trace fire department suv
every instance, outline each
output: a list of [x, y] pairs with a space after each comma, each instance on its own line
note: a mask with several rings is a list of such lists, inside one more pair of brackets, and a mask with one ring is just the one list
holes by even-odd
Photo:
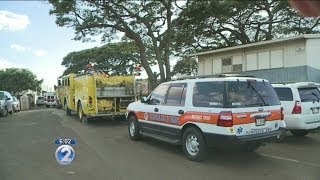
[[173, 144], [182, 144], [183, 150], [188, 159], [195, 161], [200, 161], [206, 159], [208, 147], [225, 147], [239, 148], [240, 150], [253, 151], [266, 142], [277, 138], [284, 132], [285, 126], [283, 119], [283, 112], [278, 97], [273, 88], [267, 80], [250, 77], [245, 77], [226, 75], [219, 75], [215, 76], [186, 78], [160, 84], [148, 97], [142, 97], [140, 101], [134, 102], [129, 105], [127, 109], [127, 118], [129, 122], [128, 130], [131, 140], [137, 140], [142, 136], [146, 136]]

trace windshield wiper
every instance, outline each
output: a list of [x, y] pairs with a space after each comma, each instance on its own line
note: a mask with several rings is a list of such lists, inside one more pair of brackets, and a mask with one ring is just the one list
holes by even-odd
[[256, 88], [251, 85], [253, 84], [250, 84], [251, 89], [255, 92], [256, 92], [256, 93], [263, 103], [264, 106], [268, 106], [268, 105], [265, 101], [261, 95], [262, 94], [258, 94], [260, 93], [256, 90]]
[[320, 99], [318, 95], [316, 93], [312, 92], [311, 94], [315, 96], [318, 100], [319, 102], [320, 100]]

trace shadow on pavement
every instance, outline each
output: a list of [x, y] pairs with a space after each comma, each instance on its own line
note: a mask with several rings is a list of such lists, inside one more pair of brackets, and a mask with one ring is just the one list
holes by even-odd
[[284, 139], [285, 140], [281, 143], [286, 144], [303, 145], [313, 145], [318, 142], [315, 138], [310, 135], [305, 136], [303, 137], [299, 137], [291, 135], [289, 135]]

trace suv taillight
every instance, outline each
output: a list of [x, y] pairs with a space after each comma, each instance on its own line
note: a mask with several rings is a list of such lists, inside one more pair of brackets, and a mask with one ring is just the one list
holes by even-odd
[[282, 106], [281, 109], [281, 120], [284, 120], [284, 110]]
[[296, 101], [294, 107], [292, 111], [292, 114], [301, 114], [301, 109], [302, 111], [301, 107], [301, 103], [298, 101]]
[[221, 113], [220, 111], [218, 122], [217, 120], [217, 125], [220, 126], [227, 127], [231, 127], [233, 126], [233, 122], [232, 113], [231, 111], [222, 111]]

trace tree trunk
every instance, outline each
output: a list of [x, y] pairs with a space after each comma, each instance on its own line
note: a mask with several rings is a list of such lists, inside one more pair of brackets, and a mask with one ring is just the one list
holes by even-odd
[[146, 53], [146, 49], [144, 45], [140, 43], [137, 43], [138, 45], [140, 55], [141, 63], [141, 64], [145, 70], [148, 76], [148, 79], [151, 86], [150, 88], [153, 89], [155, 88], [157, 84], [157, 80], [155, 75], [154, 75], [150, 66], [147, 59]]
[[170, 47], [169, 47], [171, 43], [171, 37], [172, 27], [171, 16], [172, 18], [171, 5], [172, 1], [170, 0], [168, 1], [167, 10], [167, 34], [165, 43], [164, 56], [164, 60], [166, 71], [166, 81], [172, 80], [171, 79], [170, 61]]

